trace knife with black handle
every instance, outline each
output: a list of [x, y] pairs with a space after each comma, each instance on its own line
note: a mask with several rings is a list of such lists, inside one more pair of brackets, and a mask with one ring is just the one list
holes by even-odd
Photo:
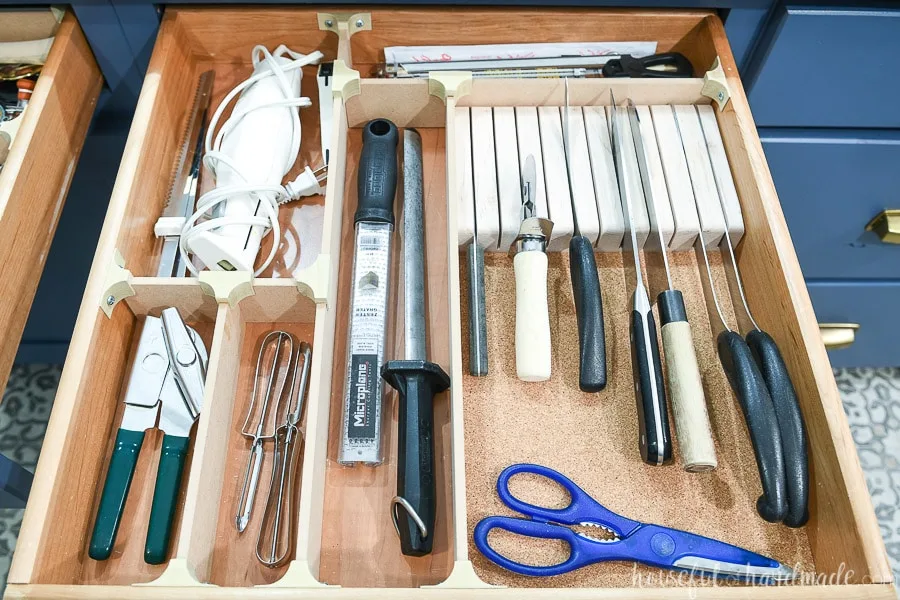
[[579, 388], [584, 392], [599, 392], [605, 388], [607, 379], [605, 337], [601, 293], [598, 272], [593, 248], [587, 238], [579, 235], [572, 238], [569, 245], [570, 275], [572, 284], [579, 338]]
[[797, 396], [781, 353], [772, 337], [764, 331], [755, 329], [747, 334], [746, 341], [768, 390], [772, 400], [780, 434], [785, 467], [785, 475], [788, 507], [783, 522], [790, 527], [802, 527], [808, 520], [809, 479], [806, 429]]
[[605, 336], [601, 292], [598, 272], [593, 248], [588, 238], [582, 235], [578, 226], [578, 220], [571, 178], [570, 140], [568, 78], [565, 78], [565, 103], [562, 123], [563, 138], [573, 216], [574, 234], [569, 245], [570, 270], [578, 329], [579, 345], [579, 388], [584, 392], [593, 393], [605, 389], [607, 379], [606, 368]]
[[781, 436], [774, 406], [763, 376], [753, 357], [750, 347], [740, 335], [733, 331], [723, 331], [718, 335], [717, 344], [719, 357], [729, 382], [737, 398], [745, 419], [753, 446], [763, 492], [757, 503], [757, 511], [764, 520], [771, 522], [782, 522], [788, 511], [787, 487]]
[[[626, 181], [630, 174], [623, 162], [626, 147], [623, 143], [625, 136], [619, 134], [619, 127], [630, 127], [627, 115], [621, 123], [611, 91], [613, 155], [627, 231], [623, 245], [623, 259], [632, 260], [635, 274], [635, 286], [632, 302], [631, 328], [632, 366], [633, 367], [639, 426], [639, 446], [642, 458], [648, 464], [659, 466], [671, 461], [672, 450], [666, 396], [663, 380], [656, 327], [647, 290], [644, 283], [633, 216], [633, 201], [629, 193], [630, 186]], [[637, 158], [630, 149], [632, 160]], [[638, 200], [645, 201], [643, 194]]]

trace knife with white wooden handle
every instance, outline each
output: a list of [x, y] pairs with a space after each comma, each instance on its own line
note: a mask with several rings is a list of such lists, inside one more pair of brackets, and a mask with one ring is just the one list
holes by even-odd
[[513, 260], [516, 283], [516, 367], [518, 379], [533, 382], [549, 380], [551, 372], [551, 347], [547, 292], [547, 272], [548, 262], [546, 250], [553, 224], [550, 220], [535, 216], [536, 168], [533, 155], [528, 155], [522, 173], [522, 218], [519, 233], [513, 247], [514, 256]]
[[686, 309], [681, 291], [675, 288], [670, 271], [665, 242], [657, 220], [650, 175], [649, 161], [643, 141], [639, 113], [632, 101], [628, 99], [627, 108], [650, 222], [655, 227], [664, 265], [668, 287], [656, 297], [661, 323], [662, 340], [667, 366], [667, 376], [675, 420], [675, 428], [684, 469], [689, 472], [703, 472], [715, 469], [717, 465], [716, 452], [706, 405], [705, 396]]

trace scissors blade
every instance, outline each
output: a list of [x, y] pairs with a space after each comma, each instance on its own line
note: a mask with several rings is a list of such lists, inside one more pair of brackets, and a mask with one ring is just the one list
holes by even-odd
[[696, 556], [684, 556], [673, 563], [674, 567], [694, 572], [710, 573], [719, 576], [729, 576], [750, 579], [767, 579], [776, 582], [784, 582], [794, 580], [798, 574], [792, 569], [779, 563], [773, 566], [746, 564], [739, 564]]

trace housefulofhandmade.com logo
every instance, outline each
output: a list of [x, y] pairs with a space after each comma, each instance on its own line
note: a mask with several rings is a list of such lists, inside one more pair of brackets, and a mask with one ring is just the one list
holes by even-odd
[[[711, 587], [726, 585], [734, 585], [735, 578], [718, 577], [708, 572], [692, 571], [655, 570], [642, 567], [635, 563], [633, 567], [632, 578], [632, 587], [643, 588], [684, 587], [690, 588]], [[794, 570], [797, 575], [794, 579], [776, 582], [764, 578], [740, 580], [740, 584], [749, 586], [796, 585], [810, 586], [819, 585], [846, 585], [850, 583], [866, 583], [855, 580], [855, 571], [847, 568], [842, 562], [837, 571], [829, 573], [804, 572], [800, 565], [795, 565]], [[697, 596], [693, 593], [688, 593], [691, 599]]]

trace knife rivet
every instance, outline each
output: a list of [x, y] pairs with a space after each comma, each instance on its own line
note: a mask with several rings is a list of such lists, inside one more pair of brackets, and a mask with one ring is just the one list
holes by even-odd
[[106, 300], [106, 302], [108, 306], [112, 306], [114, 305], [116, 300], [114, 296], [112, 295], [110, 295]]

